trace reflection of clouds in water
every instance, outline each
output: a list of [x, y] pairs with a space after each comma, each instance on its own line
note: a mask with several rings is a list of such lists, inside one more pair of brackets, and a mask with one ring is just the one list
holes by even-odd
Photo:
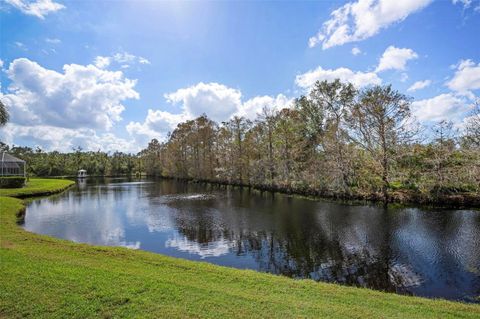
[[[340, 247], [346, 255], [356, 254], [361, 255], [368, 253], [369, 256], [374, 256], [380, 253], [378, 245], [382, 242], [376, 238], [372, 238], [372, 229], [382, 229], [378, 225], [378, 212], [368, 207], [361, 207], [362, 212], [355, 206], [345, 206], [342, 217], [338, 218], [339, 211], [330, 212], [326, 211], [321, 211], [315, 215], [315, 226], [319, 229], [322, 236], [332, 242], [338, 242]], [[379, 237], [381, 234], [376, 230], [375, 233]], [[352, 220], [352, 215], [355, 218]]]
[[[436, 228], [431, 226], [440, 223], [436, 220], [443, 220], [445, 212], [428, 212], [428, 215], [417, 209], [405, 210], [407, 218], [408, 217], [396, 233], [396, 238], [403, 248], [404, 253], [402, 257], [409, 257], [408, 261], [420, 267], [428, 268], [430, 272], [423, 272], [432, 280], [439, 276], [449, 272], [451, 268], [458, 267], [465, 271], [476, 275], [480, 274], [480, 232], [478, 226], [478, 213], [474, 211], [460, 210], [454, 212], [453, 218], [442, 224], [441, 232]], [[454, 281], [462, 282], [462, 276], [453, 276], [444, 281], [444, 285], [451, 285]]]
[[420, 286], [423, 281], [421, 276], [417, 273], [408, 265], [396, 263], [387, 265], [384, 265], [373, 256], [369, 256], [368, 252], [366, 251], [358, 255], [348, 255], [345, 260], [339, 262], [336, 260], [331, 260], [322, 263], [313, 271], [309, 273], [310, 278], [317, 280], [322, 280], [340, 283], [348, 283], [358, 285], [364, 287], [368, 287], [373, 283], [379, 281], [379, 277], [383, 275], [385, 269], [388, 276], [388, 282], [383, 282], [384, 289], [394, 286], [397, 289], [405, 289]]
[[171, 221], [164, 218], [156, 218], [159, 216], [156, 216], [148, 215], [146, 221], [147, 226], [148, 230], [150, 233], [155, 232], [163, 232], [170, 231], [173, 229], [173, 225]]
[[[97, 193], [85, 194], [83, 199], [75, 198], [72, 193], [68, 193], [68, 200], [59, 201], [47, 198], [32, 203], [27, 209], [25, 228], [30, 231], [52, 235], [73, 241], [100, 245], [117, 246], [121, 246], [136, 249], [140, 249], [140, 241], [130, 242], [125, 240], [125, 226], [120, 214], [118, 214], [119, 206], [113, 194], [109, 194], [99, 203]], [[39, 209], [39, 207], [43, 207], [40, 213], [28, 213], [34, 209]]]
[[127, 218], [129, 225], [139, 226], [144, 224], [145, 217], [144, 209], [145, 211], [145, 206], [143, 202], [141, 201], [130, 201], [126, 203], [125, 208], [125, 214]]
[[125, 208], [125, 214], [127, 218], [129, 225], [140, 226], [146, 225], [149, 233], [170, 231], [174, 228], [174, 225], [171, 216], [173, 209], [165, 206], [152, 206], [148, 203], [144, 201], [139, 199], [138, 201], [132, 201], [128, 202]]
[[134, 186], [140, 186], [148, 184], [152, 184], [154, 182], [120, 182], [116, 183], [107, 184], [99, 185], [95, 185], [91, 186], [91, 188], [102, 189], [113, 189], [111, 190], [120, 189], [131, 190], [133, 185]]
[[137, 200], [127, 202], [125, 209], [125, 214], [130, 225], [141, 226], [146, 225], [149, 232], [166, 232], [175, 229], [175, 223], [173, 218], [179, 211], [175, 208], [164, 204], [177, 203], [183, 201], [206, 200], [214, 198], [216, 197], [214, 195], [201, 193], [195, 194], [171, 194], [158, 196], [157, 198], [145, 198], [141, 192], [141, 188], [137, 188]]
[[447, 251], [454, 253], [455, 257], [460, 263], [464, 265], [465, 270], [480, 275], [480, 232], [478, 229], [478, 220], [476, 220], [476, 215], [474, 211], [463, 211], [458, 213], [458, 218], [455, 220], [459, 223], [456, 231], [452, 233], [451, 239], [445, 245]]
[[[442, 237], [438, 233], [435, 228], [429, 227], [430, 225], [423, 220], [419, 211], [415, 209], [405, 209], [401, 217], [402, 221], [393, 234], [395, 240], [404, 251], [403, 258], [407, 258], [412, 262], [417, 262], [421, 260], [424, 264], [436, 265], [442, 260], [444, 251], [442, 245], [447, 235], [445, 232]], [[433, 221], [433, 214], [427, 219]], [[424, 253], [428, 251], [428, 255]]]
[[102, 236], [107, 244], [112, 242], [115, 243], [120, 241], [118, 240], [124, 236], [124, 230], [120, 228], [115, 228], [113, 229], [107, 229], [103, 230], [104, 232], [102, 235]]
[[389, 278], [391, 282], [395, 284], [399, 287], [403, 287], [406, 288], [411, 287], [420, 286], [422, 282], [422, 278], [412, 270], [410, 266], [402, 264], [394, 264], [389, 268], [388, 273]]
[[226, 240], [222, 239], [214, 242], [210, 242], [207, 244], [200, 245], [198, 242], [188, 240], [184, 235], [182, 238], [177, 237], [173, 238], [169, 238], [165, 243], [166, 248], [176, 248], [177, 250], [200, 256], [202, 259], [208, 257], [216, 257], [228, 254], [233, 245], [232, 243]]
[[[422, 282], [422, 278], [412, 267], [402, 263], [393, 262], [394, 256], [388, 256], [388, 251], [385, 247], [389, 242], [389, 237], [395, 234], [395, 230], [391, 229], [392, 217], [386, 212], [376, 208], [366, 207], [349, 206], [344, 208], [341, 212], [336, 211], [332, 213], [327, 209], [318, 213], [316, 217], [316, 221], [323, 234], [330, 242], [338, 244], [338, 251], [342, 257], [340, 261], [335, 255], [329, 256], [332, 260], [320, 264], [310, 275], [313, 279], [341, 282], [353, 282], [361, 286], [368, 287], [372, 282], [377, 280], [375, 277], [387, 270], [388, 279], [393, 286], [402, 289], [420, 286]], [[415, 237], [415, 234], [408, 233], [408, 237]]]
[[122, 246], [129, 249], [133, 249], [135, 250], [140, 249], [141, 244], [140, 241], [132, 242], [125, 242], [123, 241], [119, 243], [119, 246]]
[[120, 246], [125, 247], [131, 249], [139, 249], [141, 245], [140, 241], [130, 242], [128, 242], [124, 240], [125, 236], [125, 232], [123, 228], [115, 228], [113, 229], [106, 229], [102, 235], [105, 245], [114, 246]]

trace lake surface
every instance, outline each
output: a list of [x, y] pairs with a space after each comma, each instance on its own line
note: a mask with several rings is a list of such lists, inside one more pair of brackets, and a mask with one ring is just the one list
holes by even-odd
[[431, 210], [415, 208], [386, 209], [378, 206], [357, 206], [315, 201], [230, 187], [182, 183], [168, 180], [159, 181], [116, 179], [87, 179], [63, 194], [33, 201], [27, 208], [24, 226], [29, 231], [85, 243], [129, 247], [192, 260], [204, 261], [237, 268], [245, 268], [298, 278], [308, 278], [393, 292], [480, 303], [480, 210]]

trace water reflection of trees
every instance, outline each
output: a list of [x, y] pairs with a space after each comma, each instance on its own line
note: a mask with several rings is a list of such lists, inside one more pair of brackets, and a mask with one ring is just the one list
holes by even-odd
[[[252, 256], [255, 260], [259, 270], [300, 278], [304, 278], [406, 293], [411, 292], [427, 280], [436, 280], [446, 273], [451, 277], [452, 272], [459, 272], [463, 265], [443, 246], [458, 233], [461, 222], [454, 222], [438, 213], [424, 218], [414, 210], [408, 213], [367, 206], [349, 206], [300, 200], [279, 195], [263, 194], [253, 194], [247, 190], [226, 190], [217, 193], [217, 198], [193, 201], [179, 199], [164, 203], [176, 210], [173, 219], [176, 229], [190, 241], [205, 247], [212, 243], [226, 241], [231, 243], [231, 254]], [[186, 193], [198, 191], [190, 185], [170, 185], [156, 190], [160, 193]], [[419, 252], [428, 256], [434, 250], [432, 259], [420, 266], [415, 262], [415, 258], [423, 258], [407, 251], [421, 247], [428, 250]], [[474, 247], [470, 247], [468, 260], [480, 258], [480, 254]], [[406, 230], [410, 241], [416, 240], [422, 243], [404, 242], [397, 236]], [[480, 282], [477, 277], [472, 289], [478, 289]], [[462, 280], [457, 286], [473, 285]], [[429, 267], [433, 264], [437, 269], [435, 275]], [[449, 278], [441, 285], [448, 285]], [[214, 187], [207, 192], [216, 192]], [[414, 226], [415, 234], [410, 233]], [[477, 223], [477, 234], [480, 227]]]

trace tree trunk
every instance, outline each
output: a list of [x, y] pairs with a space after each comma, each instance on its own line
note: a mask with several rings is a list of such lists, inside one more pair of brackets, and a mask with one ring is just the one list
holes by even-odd
[[386, 152], [385, 153], [384, 151], [382, 164], [383, 168], [382, 179], [383, 183], [382, 187], [383, 199], [385, 203], [388, 203], [389, 198], [388, 191], [389, 186], [388, 175], [388, 158]]

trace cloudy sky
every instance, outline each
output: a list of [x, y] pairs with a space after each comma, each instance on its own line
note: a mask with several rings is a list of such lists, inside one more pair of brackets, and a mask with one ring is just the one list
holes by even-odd
[[414, 98], [412, 107], [418, 120], [427, 125], [443, 119], [453, 120], [459, 127], [471, 110], [473, 101], [480, 91], [480, 0], [361, 0], [355, 1], [223, 2], [100, 1], [22, 0], [0, 0], [1, 47], [0, 54], [0, 99], [8, 106], [12, 122], [0, 131], [0, 140], [4, 142], [67, 151], [77, 146], [91, 150], [137, 152], [153, 137], [161, 139], [180, 121], [206, 113], [216, 121], [224, 121], [236, 114], [252, 118], [264, 105], [279, 108], [288, 106], [292, 100], [308, 90], [316, 80], [341, 78], [361, 88], [373, 84], [391, 84], [400, 91]]

